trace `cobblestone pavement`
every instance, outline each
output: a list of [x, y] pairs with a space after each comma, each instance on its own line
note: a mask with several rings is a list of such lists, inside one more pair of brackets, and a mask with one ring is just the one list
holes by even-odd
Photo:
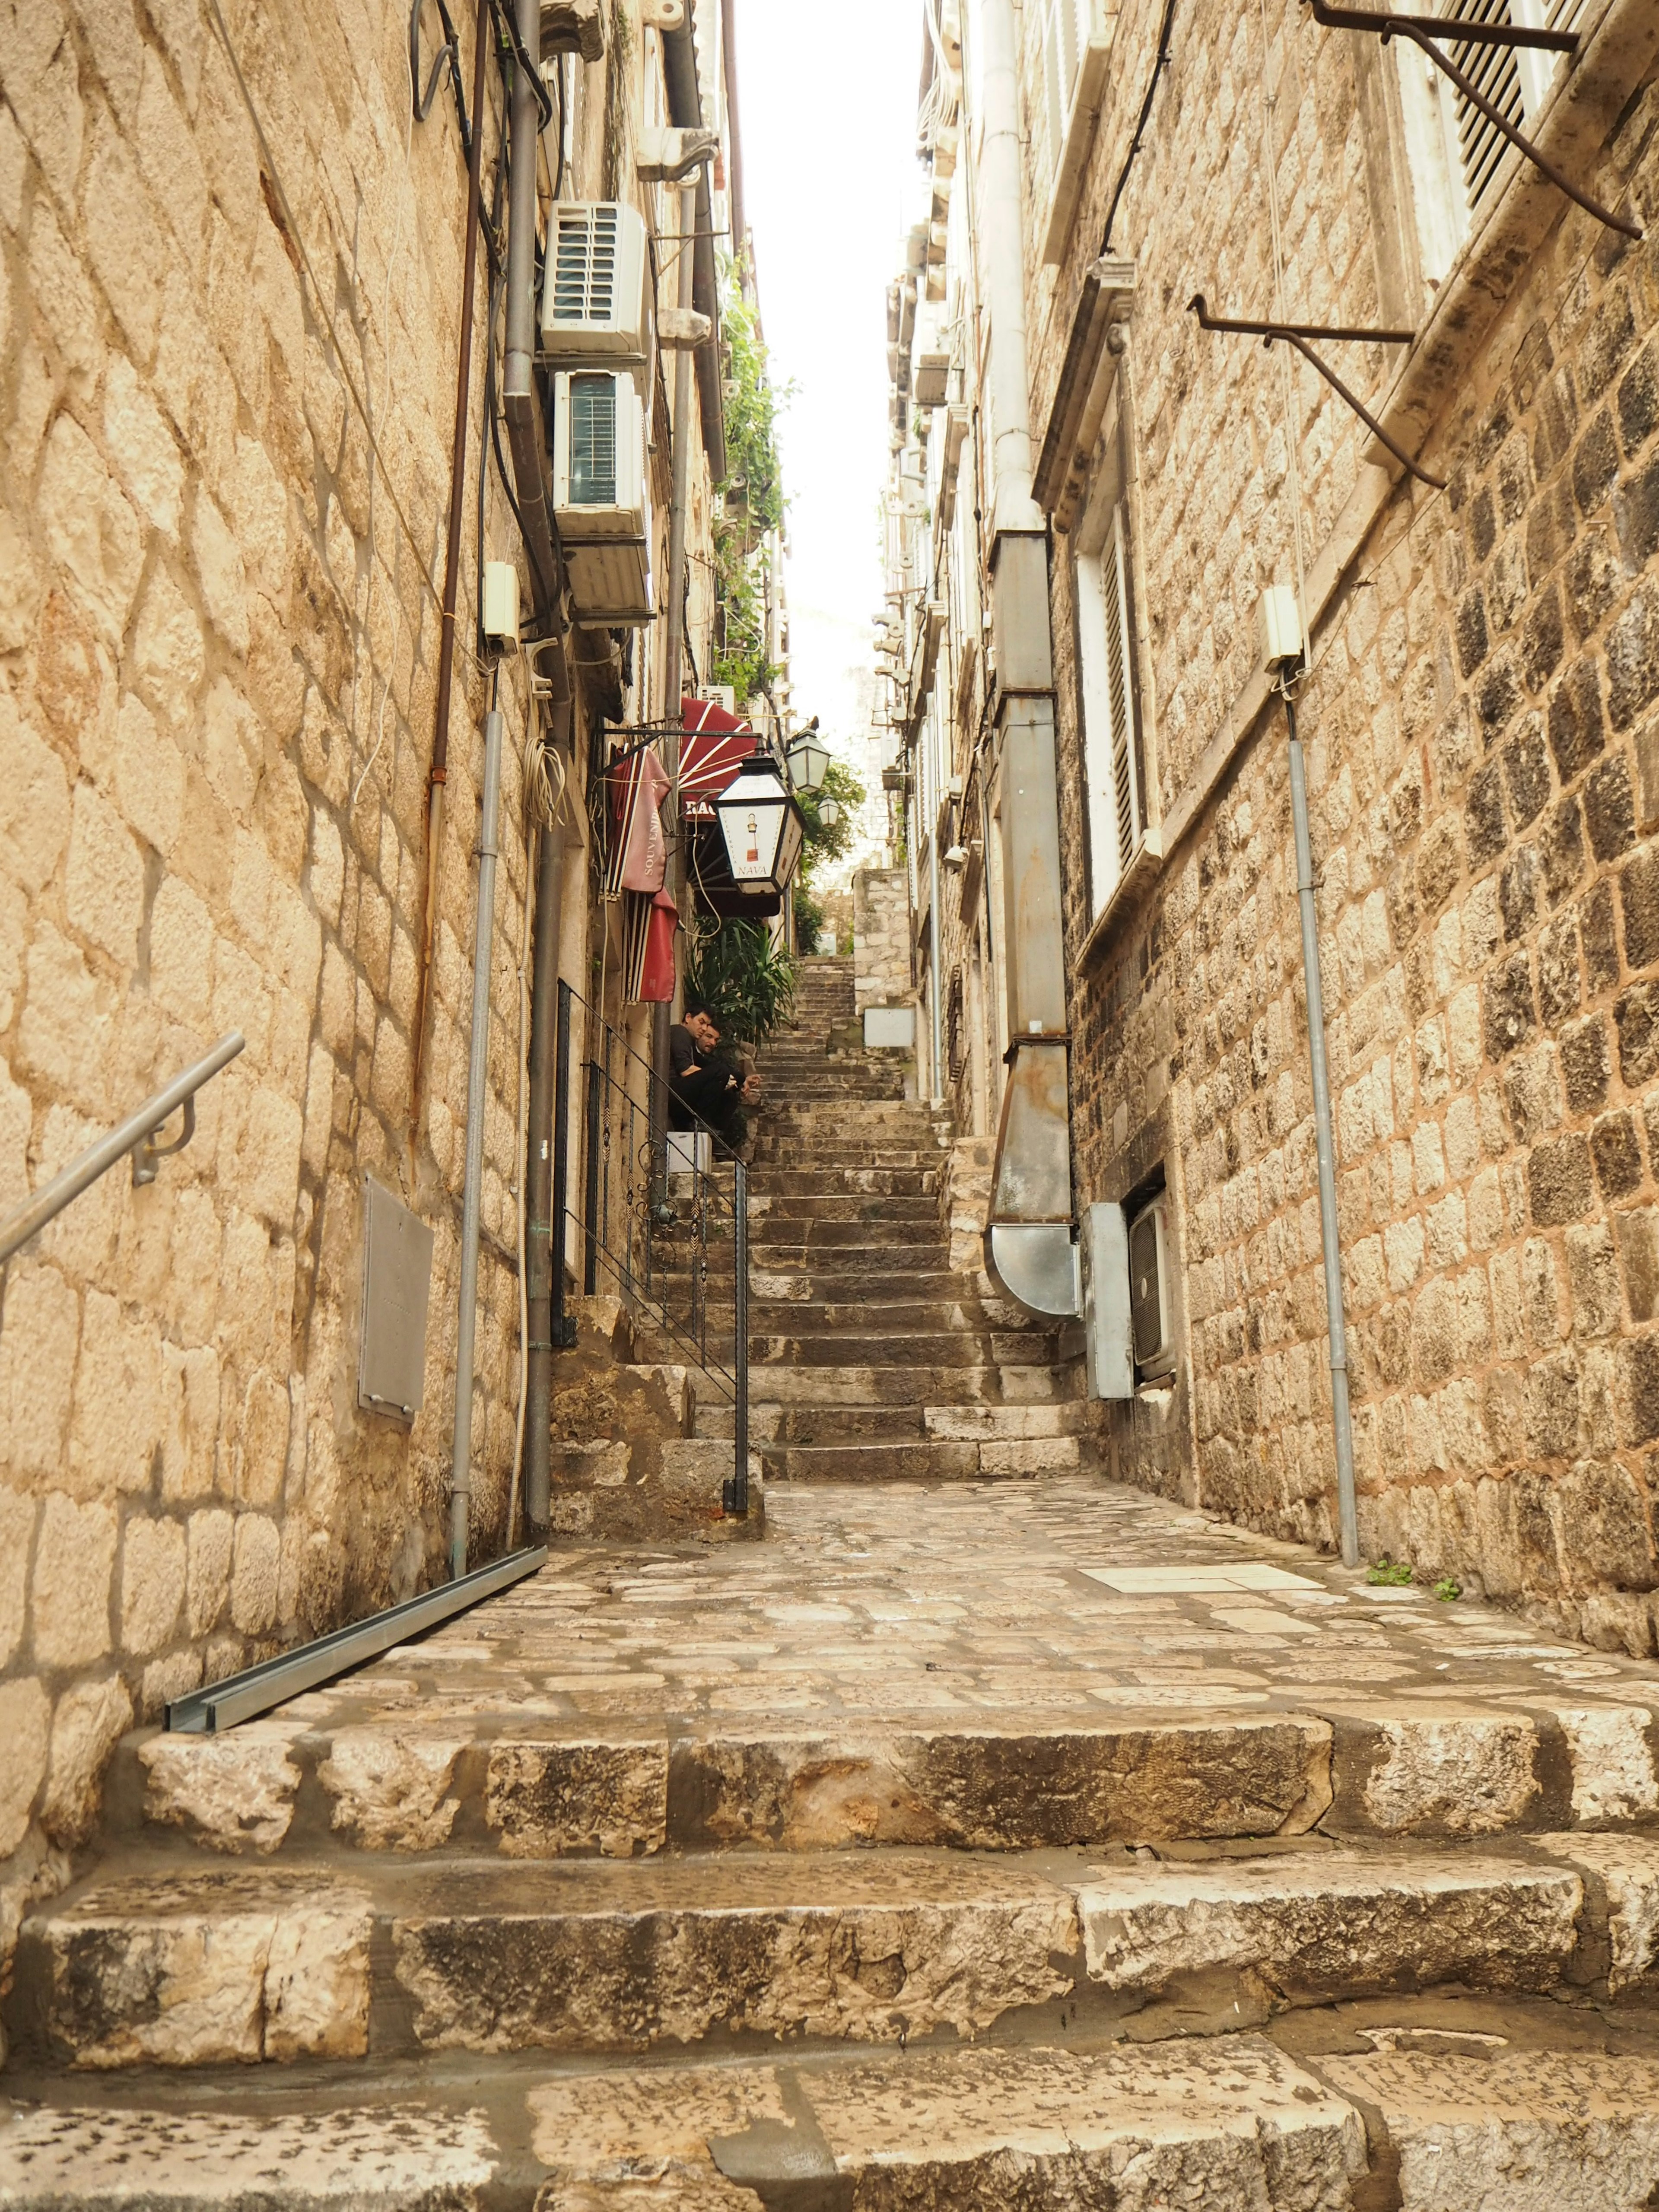
[[1553, 1638], [1518, 1617], [1469, 1599], [1442, 1603], [1425, 1589], [1368, 1587], [1363, 1572], [1093, 1477], [940, 1486], [781, 1486], [771, 1494], [767, 1546], [697, 1556], [587, 1552], [558, 1554], [537, 1578], [415, 1646], [398, 1649], [342, 1686], [285, 1708], [288, 1718], [390, 1717], [415, 1705], [428, 1717], [497, 1711], [719, 1725], [730, 1718], [820, 1713], [892, 1717], [1042, 1711], [1220, 1713], [1355, 1708], [1425, 1699], [1559, 1707], [1659, 1705], [1659, 1668]]

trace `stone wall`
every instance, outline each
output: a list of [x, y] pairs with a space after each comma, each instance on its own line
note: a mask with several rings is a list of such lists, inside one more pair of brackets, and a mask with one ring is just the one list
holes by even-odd
[[[0, 26], [0, 1207], [12, 1204], [233, 1027], [247, 1049], [201, 1093], [195, 1141], [142, 1190], [121, 1166], [79, 1200], [5, 1271], [0, 1349], [0, 1852], [17, 1879], [88, 1832], [103, 1757], [123, 1729], [202, 1680], [406, 1594], [443, 1571], [485, 672], [474, 656], [471, 581], [463, 586], [422, 1123], [411, 1138], [412, 1048], [466, 186], [452, 105], [411, 126], [405, 8], [223, 4], [190, 0], [29, 0]], [[473, 1540], [486, 1553], [503, 1535], [516, 1395], [515, 1157], [518, 918], [524, 888], [523, 695], [509, 668], [483, 1202]], [[356, 1407], [362, 1176], [402, 1194], [436, 1231], [423, 1406], [411, 1429]], [[492, 498], [489, 550], [509, 552]]]
[[904, 871], [866, 869], [856, 872], [852, 881], [855, 1005], [860, 1014], [871, 1005], [896, 1005], [909, 1002], [913, 997], [908, 883]]
[[[1335, 1504], [1318, 1212], [1283, 716], [1253, 668], [1253, 601], [1274, 580], [1305, 578], [1315, 660], [1299, 705], [1308, 748], [1364, 1548], [1514, 1601], [1595, 1641], [1651, 1650], [1659, 1408], [1659, 94], [1644, 32], [1574, 143], [1574, 173], [1645, 213], [1648, 241], [1633, 247], [1517, 171], [1442, 291], [1439, 390], [1419, 381], [1413, 429], [1449, 489], [1387, 488], [1361, 425], [1285, 351], [1200, 333], [1183, 306], [1201, 282], [1218, 313], [1267, 313], [1276, 291], [1262, 130], [1275, 149], [1287, 313], [1301, 319], [1421, 321], [1436, 306], [1389, 195], [1368, 42], [1318, 30], [1291, 4], [1244, 16], [1212, 4], [1190, 15], [1114, 236], [1139, 276], [1117, 398], [1130, 418], [1143, 746], [1167, 856], [1082, 951], [1088, 933], [1070, 547], [1057, 538], [1053, 570], [1079, 1200], [1122, 1197], [1159, 1164], [1169, 1176], [1187, 1313], [1175, 1406], [1113, 1417], [1118, 1471], [1172, 1488], [1185, 1465], [1201, 1503], [1272, 1531], [1331, 1541]], [[1068, 264], [1030, 288], [1039, 435], [1083, 263], [1097, 247], [1141, 72], [1115, 73]], [[1395, 359], [1349, 348], [1340, 366], [1376, 404], [1386, 397]], [[1133, 51], [1151, 52], [1152, 9], [1119, 18]]]

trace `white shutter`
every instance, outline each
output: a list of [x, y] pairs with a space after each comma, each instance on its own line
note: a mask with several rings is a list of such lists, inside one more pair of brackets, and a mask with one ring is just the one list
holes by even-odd
[[1133, 652], [1128, 617], [1127, 546], [1125, 512], [1121, 501], [1115, 507], [1100, 552], [1078, 559], [1079, 619], [1085, 771], [1087, 783], [1091, 912], [1098, 915], [1127, 871], [1141, 842], [1144, 822], [1136, 758]]
[[[1451, 60], [1512, 126], [1526, 131], [1542, 107], [1562, 57], [1536, 50], [1516, 49], [1448, 39], [1445, 44]], [[1471, 216], [1480, 210], [1510, 145], [1494, 123], [1437, 70], [1467, 208]], [[1445, 0], [1443, 14], [1480, 23], [1509, 22], [1536, 28], [1574, 28], [1583, 0]]]
[[1040, 108], [1043, 142], [1039, 184], [1045, 183], [1053, 176], [1064, 146], [1081, 53], [1087, 39], [1090, 0], [1041, 0], [1041, 58], [1042, 77]]

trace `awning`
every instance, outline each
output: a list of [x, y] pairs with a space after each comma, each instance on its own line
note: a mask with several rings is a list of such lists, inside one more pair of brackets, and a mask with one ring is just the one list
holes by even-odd
[[682, 703], [683, 736], [680, 754], [680, 784], [682, 808], [702, 811], [728, 787], [756, 750], [756, 738], [750, 722], [728, 712], [719, 702], [685, 696]]

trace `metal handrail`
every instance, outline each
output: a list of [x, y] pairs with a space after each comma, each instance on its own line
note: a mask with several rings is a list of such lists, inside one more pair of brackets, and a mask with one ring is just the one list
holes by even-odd
[[[0, 1266], [3, 1266], [21, 1246], [122, 1158], [131, 1154], [133, 1183], [140, 1187], [155, 1181], [158, 1160], [184, 1148], [195, 1133], [194, 1093], [245, 1048], [245, 1039], [239, 1030], [224, 1036], [209, 1054], [153, 1096], [106, 1136], [96, 1141], [38, 1192], [0, 1221]], [[185, 1123], [180, 1137], [171, 1145], [159, 1146], [150, 1141], [155, 1133], [182, 1106]]]

